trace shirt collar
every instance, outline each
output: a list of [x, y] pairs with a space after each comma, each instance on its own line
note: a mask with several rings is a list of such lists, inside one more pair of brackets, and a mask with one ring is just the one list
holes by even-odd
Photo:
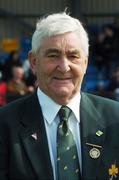
[[71, 109], [75, 116], [77, 121], [80, 122], [80, 113], [79, 115], [80, 109], [80, 102], [81, 96], [79, 91], [71, 100], [68, 105], [67, 103], [67, 106]]
[[[58, 112], [61, 107], [61, 105], [60, 105], [55, 102], [48, 96], [40, 90], [40, 88], [37, 89], [37, 94], [39, 102], [41, 106], [44, 118], [46, 119], [49, 124], [51, 124], [56, 117]], [[67, 105], [73, 112], [78, 122], [80, 122], [79, 113], [80, 97], [80, 92], [76, 94]]]

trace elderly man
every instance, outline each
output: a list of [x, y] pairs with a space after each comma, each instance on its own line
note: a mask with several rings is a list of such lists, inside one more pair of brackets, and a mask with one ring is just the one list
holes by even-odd
[[88, 36], [80, 21], [64, 13], [59, 13], [47, 16], [38, 22], [32, 38], [32, 48], [29, 54], [30, 65], [33, 72], [36, 75], [38, 87], [35, 93], [7, 105], [0, 109], [0, 180], [77, 180], [81, 179], [86, 180], [103, 180], [119, 178], [119, 144], [118, 140], [119, 134], [119, 104], [113, 101], [89, 94], [81, 92], [81, 84], [87, 68], [88, 60]]

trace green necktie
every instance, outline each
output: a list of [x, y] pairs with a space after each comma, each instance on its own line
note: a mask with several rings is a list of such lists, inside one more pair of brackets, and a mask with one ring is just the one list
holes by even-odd
[[60, 118], [60, 122], [58, 126], [57, 135], [57, 166], [58, 176], [58, 180], [77, 180], [81, 179], [80, 172], [79, 162], [77, 152], [75, 141], [74, 141], [72, 133], [68, 127], [68, 119], [70, 115], [71, 111], [67, 106], [62, 106], [58, 113]]

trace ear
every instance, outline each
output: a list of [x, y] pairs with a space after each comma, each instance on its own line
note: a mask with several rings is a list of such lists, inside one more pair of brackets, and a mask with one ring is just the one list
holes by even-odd
[[84, 61], [85, 65], [84, 72], [85, 75], [86, 73], [86, 72], [88, 64], [88, 57], [86, 57]]
[[36, 74], [36, 63], [37, 59], [36, 61], [36, 55], [31, 51], [29, 51], [28, 56], [29, 61], [30, 65], [30, 67], [34, 75]]

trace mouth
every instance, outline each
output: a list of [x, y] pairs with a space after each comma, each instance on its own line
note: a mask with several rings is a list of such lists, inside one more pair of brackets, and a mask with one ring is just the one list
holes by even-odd
[[56, 85], [61, 86], [70, 85], [68, 84], [72, 83], [72, 78], [70, 77], [64, 77], [66, 78], [62, 77], [64, 78], [60, 77], [56, 77], [52, 78], [54, 79], [55, 86], [58, 86]]
[[55, 80], [62, 80], [60, 81], [71, 80], [72, 78], [71, 77], [67, 77], [63, 78], [59, 77], [54, 77]]

